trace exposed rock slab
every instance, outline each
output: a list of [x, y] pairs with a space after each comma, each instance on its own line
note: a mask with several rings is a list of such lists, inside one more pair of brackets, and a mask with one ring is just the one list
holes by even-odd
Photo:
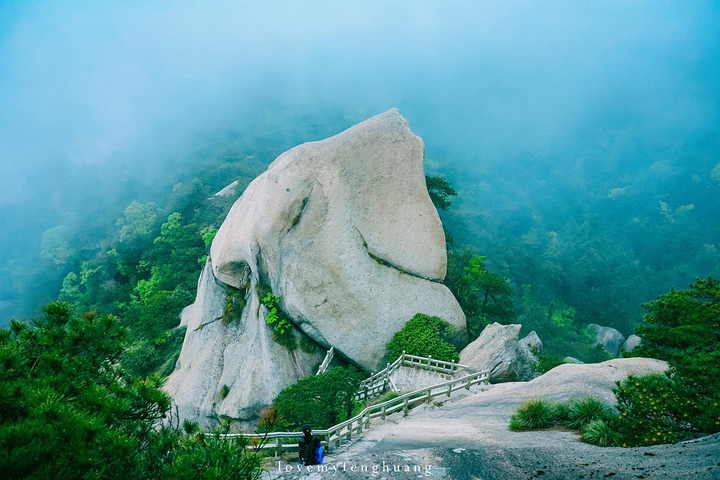
[[[429, 472], [433, 478], [510, 480], [530, 478], [547, 478], [557, 480], [584, 478], [609, 478], [632, 479], [639, 477], [668, 480], [684, 478], [705, 479], [719, 478], [720, 438], [717, 434], [703, 439], [682, 444], [632, 448], [605, 448], [582, 443], [574, 432], [554, 430], [515, 432], [508, 429], [509, 418], [519, 405], [528, 399], [542, 397], [550, 401], [563, 401], [590, 395], [614, 405], [612, 390], [615, 381], [623, 379], [629, 374], [640, 375], [663, 372], [668, 367], [665, 362], [651, 359], [633, 358], [612, 360], [598, 364], [560, 366], [530, 382], [497, 384], [489, 386], [486, 391], [467, 396], [456, 401], [452, 399], [440, 406], [430, 404], [411, 410], [406, 418], [399, 413], [388, 417], [387, 421], [373, 420], [369, 430], [364, 429], [361, 439], [354, 435], [353, 442], [326, 454], [325, 464], [339, 467], [333, 478], [347, 479], [371, 477], [357, 472], [360, 465], [376, 466], [381, 479], [383, 465], [420, 465], [421, 472], [384, 473], [386, 477], [396, 479], [414, 479]], [[293, 478], [273, 461], [264, 475], [266, 479]], [[296, 460], [288, 454], [281, 467]]]

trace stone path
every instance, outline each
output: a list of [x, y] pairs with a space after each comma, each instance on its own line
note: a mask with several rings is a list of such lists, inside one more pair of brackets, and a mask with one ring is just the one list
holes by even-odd
[[[270, 464], [264, 479], [405, 479], [432, 478], [494, 480], [541, 479], [637, 479], [674, 480], [690, 478], [694, 480], [720, 479], [720, 434], [681, 444], [638, 448], [602, 448], [582, 443], [574, 432], [555, 430], [513, 432], [508, 429], [509, 417], [518, 405], [529, 398], [544, 396], [559, 400], [556, 386], [561, 384], [574, 396], [589, 394], [600, 396], [611, 379], [626, 374], [624, 369], [629, 363], [615, 362], [609, 365], [599, 364], [590, 378], [587, 374], [588, 368], [567, 369], [562, 375], [550, 375], [525, 383], [508, 383], [486, 387], [486, 391], [467, 394], [462, 398], [454, 398], [439, 406], [438, 402], [412, 410], [404, 419], [400, 413], [382, 422], [373, 422], [370, 430], [327, 456], [321, 473], [316, 466], [298, 473], [294, 456], [287, 456], [283, 462]], [[283, 471], [289, 465], [291, 472]]]

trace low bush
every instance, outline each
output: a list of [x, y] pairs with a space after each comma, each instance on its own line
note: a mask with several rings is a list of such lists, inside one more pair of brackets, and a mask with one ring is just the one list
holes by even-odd
[[297, 429], [304, 424], [309, 424], [315, 429], [327, 428], [345, 419], [350, 418], [357, 405], [354, 399], [360, 382], [366, 375], [355, 368], [351, 366], [346, 368], [342, 367], [333, 367], [323, 374], [304, 378], [296, 383], [285, 388], [273, 401], [273, 407], [277, 409], [277, 413], [286, 423], [289, 428]]
[[585, 397], [565, 403], [552, 404], [542, 399], [533, 399], [521, 405], [511, 417], [509, 428], [516, 431], [533, 430], [559, 426], [581, 431], [582, 441], [600, 446], [620, 446], [622, 435], [617, 429], [617, 424], [610, 408], [598, 400], [590, 397]]
[[407, 354], [425, 357], [431, 356], [435, 359], [447, 361], [459, 361], [459, 355], [456, 347], [447, 341], [454, 330], [453, 326], [446, 321], [438, 317], [417, 313], [412, 319], [407, 322], [403, 328], [394, 335], [388, 346], [390, 350], [390, 358], [394, 360], [400, 356], [404, 350]]
[[621, 435], [614, 427], [613, 422], [598, 418], [588, 422], [583, 426], [581, 436], [582, 441], [591, 444], [604, 447], [619, 446], [621, 441]]
[[555, 407], [551, 404], [541, 399], [532, 399], [521, 405], [512, 416], [510, 422], [510, 430], [530, 430], [547, 428], [554, 425], [556, 420], [555, 413]]
[[572, 400], [567, 407], [567, 427], [573, 429], [581, 429], [590, 422], [597, 420], [607, 420], [612, 417], [612, 413], [609, 407], [598, 400], [591, 397], [584, 397], [584, 398]]
[[268, 292], [265, 296], [260, 298], [261, 303], [267, 308], [268, 312], [265, 318], [266, 323], [273, 328], [273, 340], [282, 345], [291, 351], [297, 349], [297, 344], [294, 332], [295, 328], [291, 322], [288, 315], [283, 311], [279, 304], [281, 297]]

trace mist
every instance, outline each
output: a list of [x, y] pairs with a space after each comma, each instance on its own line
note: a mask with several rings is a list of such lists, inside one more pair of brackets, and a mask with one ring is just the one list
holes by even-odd
[[[40, 253], [44, 235], [53, 227], [87, 237], [87, 248], [92, 250], [133, 199], [146, 202], [168, 194], [205, 157], [216, 157], [242, 141], [250, 142], [264, 164], [297, 143], [322, 139], [389, 108], [397, 106], [426, 144], [427, 174], [446, 176], [460, 193], [443, 219], [458, 244], [471, 242], [487, 254], [489, 263], [519, 285], [539, 280], [512, 263], [519, 249], [531, 250], [549, 235], [595, 223], [593, 236], [619, 246], [639, 278], [655, 277], [639, 298], [647, 299], [670, 287], [683, 287], [694, 278], [718, 273], [720, 165], [720, 8], [715, 2], [322, 2], [128, 2], [3, 2], [0, 9], [0, 321], [33, 312], [39, 302], [55, 297], [65, 270], [58, 268], [55, 277], [37, 277], [40, 267], [51, 262]], [[632, 225], [661, 224], [674, 224], [657, 233], [659, 245], [647, 252], [647, 230], [632, 230]], [[659, 254], [680, 267], [669, 273], [643, 260]]]

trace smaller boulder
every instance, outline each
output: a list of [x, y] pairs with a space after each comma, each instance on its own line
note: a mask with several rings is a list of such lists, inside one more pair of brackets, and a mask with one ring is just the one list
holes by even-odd
[[596, 341], [595, 345], [600, 345], [612, 355], [617, 356], [620, 352], [621, 347], [625, 341], [624, 336], [616, 329], [595, 324], [588, 325], [594, 330], [594, 334]]
[[539, 364], [538, 354], [543, 350], [543, 343], [535, 331], [531, 331], [529, 334], [518, 342], [518, 351], [515, 366], [516, 375], [518, 380], [524, 381], [528, 381], [541, 375], [537, 368]]
[[536, 348], [542, 348], [542, 342], [534, 332], [519, 341], [521, 325], [517, 324], [507, 325], [502, 325], [496, 322], [485, 327], [480, 336], [461, 351], [460, 356], [460, 363], [468, 366], [470, 370], [477, 371], [490, 368], [490, 381], [494, 383], [529, 380], [537, 376], [534, 368], [538, 361], [537, 357], [533, 352], [533, 344]]
[[584, 364], [584, 362], [574, 357], [568, 356], [567, 356], [563, 359], [563, 363], [566, 364]]
[[629, 336], [623, 345], [622, 350], [625, 352], [629, 352], [633, 351], [636, 347], [640, 345], [642, 339], [638, 336], [633, 334]]

